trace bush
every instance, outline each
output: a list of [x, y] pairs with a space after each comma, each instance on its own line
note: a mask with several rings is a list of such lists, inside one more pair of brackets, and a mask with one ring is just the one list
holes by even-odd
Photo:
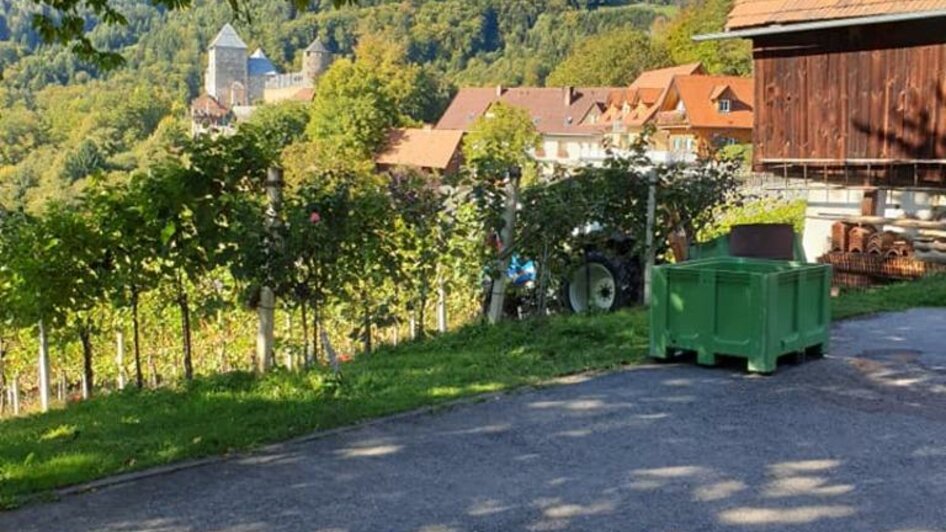
[[765, 223], [787, 223], [792, 225], [795, 232], [800, 234], [804, 231], [806, 202], [802, 200], [787, 201], [775, 198], [763, 198], [753, 200], [728, 203], [717, 208], [714, 213], [714, 221], [698, 233], [698, 241], [707, 241], [728, 234], [734, 225]]

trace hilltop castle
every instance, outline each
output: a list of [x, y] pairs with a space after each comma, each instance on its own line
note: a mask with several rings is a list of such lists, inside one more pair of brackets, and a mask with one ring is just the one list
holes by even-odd
[[248, 47], [231, 25], [226, 23], [208, 47], [208, 66], [205, 74], [204, 93], [191, 103], [192, 130], [194, 134], [230, 132], [236, 120], [246, 119], [252, 112], [256, 105], [287, 100], [312, 100], [314, 81], [327, 70], [333, 59], [333, 54], [316, 38], [303, 52], [303, 62], [301, 72], [281, 74], [260, 48], [248, 55]]

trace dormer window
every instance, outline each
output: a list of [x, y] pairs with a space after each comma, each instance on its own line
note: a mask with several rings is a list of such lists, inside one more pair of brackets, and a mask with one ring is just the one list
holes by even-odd
[[720, 113], [729, 113], [731, 110], [731, 100], [727, 98], [723, 98], [718, 100], [718, 109]]

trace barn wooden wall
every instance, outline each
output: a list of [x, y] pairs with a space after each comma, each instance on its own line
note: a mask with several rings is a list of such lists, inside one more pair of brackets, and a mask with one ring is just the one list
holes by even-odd
[[[900, 164], [879, 168], [875, 163], [868, 178], [908, 177], [917, 173], [924, 183], [944, 183], [944, 165], [913, 165], [910, 161], [946, 159], [946, 19], [932, 21], [868, 26], [756, 38], [754, 45], [756, 92], [754, 140], [757, 166], [765, 159], [798, 159], [844, 161], [863, 159], [896, 159]], [[867, 175], [865, 166], [854, 164], [851, 171]], [[839, 171], [835, 165], [831, 171], [836, 175]]]

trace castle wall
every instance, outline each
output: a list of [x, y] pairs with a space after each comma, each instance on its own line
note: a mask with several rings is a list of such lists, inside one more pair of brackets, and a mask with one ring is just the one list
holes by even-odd
[[253, 105], [263, 100], [266, 86], [267, 76], [250, 76], [248, 84], [248, 104]]

